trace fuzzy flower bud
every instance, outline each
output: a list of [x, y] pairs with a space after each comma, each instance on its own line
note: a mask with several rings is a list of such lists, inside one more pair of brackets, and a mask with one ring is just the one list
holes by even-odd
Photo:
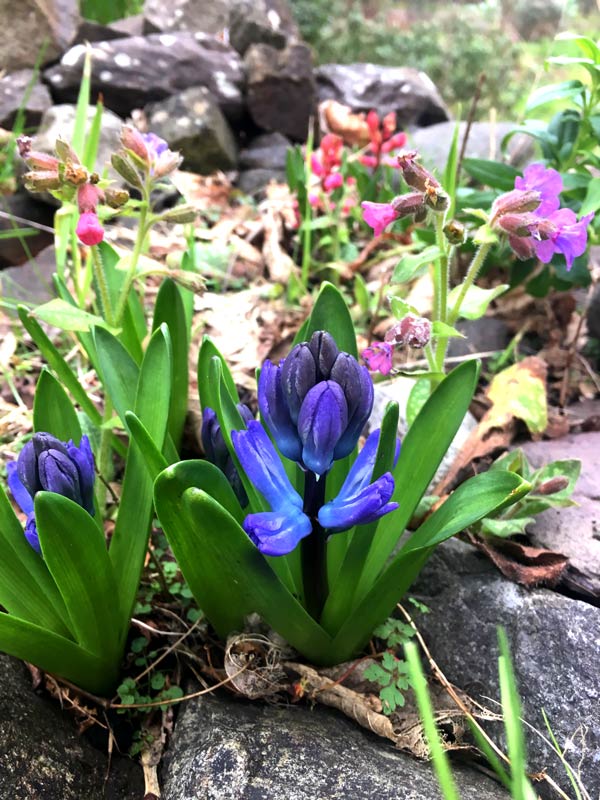
[[124, 126], [121, 131], [120, 136], [120, 140], [123, 147], [130, 151], [142, 161], [149, 165], [150, 161], [149, 150], [142, 133], [132, 126]]
[[128, 190], [109, 188], [104, 191], [104, 199], [107, 205], [111, 208], [116, 209], [120, 208], [126, 204], [130, 197]]
[[23, 181], [27, 189], [32, 192], [42, 192], [48, 190], [56, 190], [60, 188], [61, 184], [61, 180], [57, 171], [43, 171], [41, 170], [28, 172], [23, 175]]
[[448, 242], [453, 245], [460, 245], [465, 241], [466, 235], [466, 230], [464, 225], [460, 222], [454, 219], [452, 219], [444, 226], [443, 231]]
[[89, 183], [85, 183], [78, 188], [77, 198], [78, 209], [81, 215], [86, 212], [95, 211], [100, 200], [103, 199], [103, 192], [96, 186]]
[[140, 176], [131, 161], [126, 151], [119, 151], [111, 155], [111, 163], [116, 172], [130, 185], [138, 189], [142, 187], [142, 182]]
[[404, 151], [398, 155], [397, 160], [405, 181], [409, 186], [423, 193], [429, 188], [434, 188], [441, 189], [439, 182], [430, 172], [417, 162], [419, 155], [417, 151]]
[[406, 316], [387, 331], [384, 338], [386, 342], [401, 346], [406, 346], [414, 348], [423, 348], [429, 343], [431, 336], [431, 322], [426, 318], [417, 316], [413, 314], [407, 314]]

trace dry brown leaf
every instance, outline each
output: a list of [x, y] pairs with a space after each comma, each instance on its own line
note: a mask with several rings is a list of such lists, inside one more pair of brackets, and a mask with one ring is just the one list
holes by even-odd
[[346, 145], [362, 147], [369, 143], [370, 137], [365, 113], [353, 113], [350, 107], [330, 99], [322, 102], [319, 106], [319, 116], [322, 128], [341, 137]]
[[287, 285], [292, 274], [297, 268], [293, 260], [285, 251], [282, 246], [283, 232], [283, 221], [271, 205], [261, 207], [264, 226], [264, 240], [262, 252], [271, 279], [275, 282]]
[[527, 546], [513, 540], [494, 537], [471, 537], [473, 544], [487, 555], [505, 577], [519, 584], [529, 587], [544, 585], [551, 588], [555, 587], [560, 580], [568, 565], [568, 558], [562, 554], [549, 550]]
[[222, 172], [208, 176], [204, 176], [189, 172], [177, 170], [169, 177], [175, 187], [184, 197], [186, 201], [200, 210], [217, 209], [227, 210], [230, 206], [230, 198], [232, 187], [230, 182]]

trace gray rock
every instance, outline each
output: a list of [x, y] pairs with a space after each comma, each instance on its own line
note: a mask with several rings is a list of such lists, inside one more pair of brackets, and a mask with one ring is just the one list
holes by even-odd
[[124, 18], [108, 25], [89, 20], [83, 20], [80, 25], [76, 36], [71, 45], [83, 44], [86, 42], [94, 42], [105, 41], [133, 36], [143, 35], [144, 20], [142, 15], [135, 15], [135, 16]]
[[217, 34], [224, 30], [228, 25], [231, 0], [171, 0], [167, 3], [162, 0], [146, 0], [144, 6], [145, 32], [199, 31], [212, 34]]
[[42, 63], [46, 64], [54, 60], [68, 47], [75, 37], [80, 22], [79, 3], [75, 0], [22, 0], [16, 3], [11, 0], [0, 0], [0, 18], [5, 26], [5, 34], [0, 39], [0, 64], [2, 68], [10, 71], [22, 68], [33, 67], [38, 61], [42, 47], [46, 43]]
[[527, 442], [522, 448], [531, 464], [537, 469], [551, 461], [577, 458], [582, 460], [582, 471], [573, 496], [578, 506], [565, 508], [549, 509], [538, 515], [535, 524], [528, 527], [528, 532], [535, 545], [560, 552], [569, 557], [571, 564], [580, 572], [590, 577], [600, 586], [600, 487], [597, 479], [600, 474], [600, 432], [587, 432], [547, 441]]
[[[10, 298], [11, 302], [16, 302], [37, 305], [47, 302], [56, 296], [53, 284], [52, 276], [56, 271], [56, 252], [53, 244], [31, 256], [31, 259], [21, 265], [4, 269], [0, 274], [0, 288], [3, 297]], [[16, 317], [17, 313], [11, 309], [9, 313]]]
[[[600, 794], [600, 674], [598, 667], [600, 640], [600, 612], [592, 606], [543, 589], [529, 591], [504, 579], [492, 564], [468, 545], [452, 540], [436, 550], [410, 593], [431, 607], [431, 614], [419, 616], [419, 626], [435, 660], [449, 680], [467, 691], [486, 706], [497, 709], [487, 698], [498, 699], [497, 642], [496, 627], [501, 624], [507, 631], [522, 701], [524, 718], [538, 730], [545, 733], [541, 709], [545, 710], [560, 745], [566, 749], [566, 758], [573, 767], [580, 767], [583, 781], [592, 799]], [[557, 758], [537, 735], [527, 730], [530, 769], [536, 771], [546, 768], [551, 777], [570, 793], [567, 777]]]
[[[124, 118], [133, 110], [195, 86], [204, 86], [209, 89], [228, 118], [237, 119], [242, 113], [242, 93], [244, 81], [244, 71], [239, 55], [230, 47], [215, 37], [201, 33], [177, 32], [123, 38], [95, 43], [92, 47], [92, 93], [102, 92], [107, 107]], [[77, 45], [65, 53], [59, 64], [45, 71], [44, 76], [58, 102], [74, 101], [78, 94], [85, 51], [84, 45]]]
[[[285, 31], [278, 25], [273, 24], [264, 4], [258, 3], [240, 2], [232, 7], [229, 23], [229, 38], [232, 45], [243, 56], [252, 44], [266, 44], [278, 49], [284, 49], [287, 43], [287, 37]], [[276, 14], [276, 22], [279, 22], [279, 18]]]
[[[56, 140], [60, 137], [69, 142], [72, 138], [75, 124], [76, 106], [69, 104], [53, 105], [44, 115], [39, 129], [33, 140], [34, 149], [49, 153], [54, 153]], [[100, 175], [106, 167], [110, 165], [110, 156], [119, 148], [119, 135], [124, 122], [119, 117], [110, 111], [105, 109], [102, 116], [102, 123], [96, 163], [96, 170]], [[88, 106], [88, 124], [90, 126], [95, 114], [95, 106]], [[109, 173], [112, 178], [115, 174], [110, 168]]]
[[[0, 270], [16, 265], [22, 264], [52, 243], [54, 238], [53, 233], [54, 211], [45, 203], [35, 199], [23, 190], [6, 197], [0, 197], [0, 211], [4, 212], [0, 218], [0, 232], [4, 233], [17, 228], [27, 228], [29, 221], [39, 224], [41, 228], [37, 229], [37, 233], [22, 239], [17, 237], [2, 239], [0, 250]], [[11, 292], [4, 287], [2, 294], [5, 297], [12, 297]]]
[[39, 124], [43, 114], [53, 103], [47, 87], [34, 78], [34, 71], [30, 69], [23, 69], [3, 75], [0, 79], [0, 127], [7, 129], [12, 129], [17, 114], [22, 105], [24, 109], [24, 128], [30, 128], [35, 127]]
[[563, 6], [560, 0], [502, 0], [503, 16], [505, 21], [513, 24], [521, 38], [527, 41], [534, 41], [553, 38], [559, 30], [563, 12]]
[[[445, 167], [452, 138], [454, 134], [455, 123], [448, 121], [411, 131], [410, 144], [422, 154], [424, 162], [429, 166], [435, 168], [441, 173]], [[470, 130], [466, 153], [466, 157], [502, 160], [501, 144], [504, 137], [515, 128], [515, 123], [499, 122], [493, 125], [487, 122], [474, 122]], [[512, 137], [508, 146], [509, 161], [517, 166], [525, 163], [532, 157], [534, 151], [531, 137], [519, 134]], [[459, 132], [459, 145], [464, 135], [466, 123], [461, 122]]]
[[285, 171], [279, 171], [270, 169], [259, 168], [247, 170], [241, 172], [237, 181], [237, 186], [241, 192], [247, 195], [253, 195], [263, 197], [265, 188], [273, 181], [280, 183], [284, 183], [286, 179]]
[[259, 193], [270, 181], [285, 182], [286, 178], [286, 162], [287, 152], [291, 145], [290, 141], [280, 133], [262, 134], [251, 141], [245, 149], [240, 152], [239, 161], [240, 175], [238, 181], [238, 186], [243, 193], [250, 194]]
[[150, 129], [168, 142], [171, 149], [180, 150], [184, 157], [183, 165], [185, 169], [202, 174], [209, 174], [217, 170], [228, 170], [235, 167], [237, 160], [237, 149], [233, 135], [226, 120], [208, 89], [196, 86], [158, 103], [147, 106], [145, 110]]
[[454, 357], [506, 349], [511, 339], [511, 334], [507, 326], [502, 320], [492, 317], [484, 317], [474, 320], [460, 320], [455, 326], [466, 338], [453, 337], [449, 341], [448, 356]]
[[315, 85], [312, 71], [311, 54], [309, 47], [301, 43], [291, 43], [283, 50], [278, 50], [268, 45], [260, 44], [252, 45], [247, 52], [244, 59], [248, 74], [247, 93], [247, 105], [251, 116], [256, 124], [263, 129], [282, 133], [297, 141], [304, 141], [307, 137], [309, 120], [315, 111]]
[[[437, 800], [441, 797], [431, 767], [394, 750], [390, 744], [368, 733], [341, 715], [319, 707], [312, 710], [302, 706], [278, 707], [258, 702], [253, 704], [212, 695], [189, 702], [180, 716], [165, 760], [163, 774], [163, 800], [263, 800], [268, 797], [283, 800], [386, 800]], [[457, 766], [455, 775], [463, 800], [501, 800], [507, 796], [503, 789], [484, 777]]]
[[374, 109], [381, 115], [394, 111], [397, 116], [398, 128], [423, 127], [447, 120], [450, 115], [437, 89], [431, 80], [424, 72], [408, 67], [391, 67], [372, 64], [326, 64], [315, 70], [319, 102], [332, 99], [349, 106], [355, 112], [365, 112]]
[[109, 770], [106, 754], [96, 749], [83, 737], [78, 735], [73, 723], [59, 705], [36, 695], [31, 688], [31, 680], [23, 664], [5, 655], [0, 655], [0, 797], [12, 800], [104, 800], [136, 800], [142, 796], [144, 784], [140, 768], [126, 759], [113, 755]]

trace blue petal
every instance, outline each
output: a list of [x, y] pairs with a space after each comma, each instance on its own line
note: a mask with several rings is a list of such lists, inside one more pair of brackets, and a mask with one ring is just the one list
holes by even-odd
[[21, 481], [17, 471], [17, 461], [7, 463], [7, 482], [12, 495], [22, 512], [29, 514], [33, 512], [34, 508], [33, 499]]
[[69, 456], [76, 466], [79, 478], [79, 482], [81, 495], [81, 505], [90, 515], [94, 516], [94, 495], [95, 465], [94, 458], [89, 439], [86, 435], [82, 435], [79, 447], [75, 446], [71, 439], [67, 444], [67, 449]]
[[293, 461], [300, 462], [302, 451], [302, 445], [299, 438], [297, 429], [292, 420], [283, 392], [281, 378], [281, 367], [276, 367], [271, 361], [266, 361], [261, 370], [258, 385], [258, 396], [260, 412], [279, 449], [283, 455]]
[[29, 544], [37, 553], [41, 554], [41, 548], [38, 536], [34, 513], [32, 511], [28, 517], [25, 528], [24, 533], [26, 539]]
[[42, 452], [38, 459], [38, 466], [40, 482], [43, 490], [60, 494], [82, 505], [82, 501], [78, 471], [76, 465], [68, 456], [57, 450], [49, 449]]
[[374, 400], [374, 389], [372, 380], [366, 367], [360, 366], [357, 375], [357, 379], [360, 384], [360, 389], [358, 402], [353, 412], [349, 412], [349, 417], [346, 429], [336, 446], [334, 454], [335, 459], [341, 459], [349, 455], [355, 448], [362, 431], [371, 414]]
[[237, 455], [243, 468], [251, 482], [264, 497], [273, 510], [289, 506], [302, 510], [303, 500], [293, 487], [288, 479], [281, 461], [272, 443], [260, 422], [256, 421], [249, 421], [247, 430], [232, 431], [232, 441]]
[[329, 380], [320, 382], [308, 392], [301, 407], [298, 423], [298, 431], [303, 445], [302, 456], [303, 464], [317, 475], [323, 475], [332, 467], [335, 448], [346, 427], [348, 418], [347, 405], [343, 391], [338, 383]]
[[397, 502], [389, 502], [394, 492], [394, 479], [389, 471], [354, 496], [340, 499], [340, 495], [321, 508], [318, 514], [318, 519], [322, 526], [332, 532], [338, 532], [347, 530], [356, 525], [368, 524], [399, 507]]
[[312, 530], [311, 522], [307, 515], [290, 506], [276, 511], [251, 514], [246, 517], [243, 524], [244, 529], [261, 553], [271, 556], [280, 556], [285, 555], [293, 551], [301, 539], [309, 535]]

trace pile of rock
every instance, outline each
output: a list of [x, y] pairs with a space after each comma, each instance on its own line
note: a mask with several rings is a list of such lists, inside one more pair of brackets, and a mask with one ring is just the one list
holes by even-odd
[[[24, 102], [26, 127], [47, 126], [44, 116], [51, 109], [55, 121], [59, 108], [76, 102], [88, 41], [92, 51], [92, 99], [102, 96], [106, 108], [122, 119], [143, 108], [154, 131], [185, 154], [184, 168], [202, 173], [238, 169], [247, 164], [253, 173], [244, 183], [254, 189], [270, 177], [281, 178], [284, 172], [286, 147], [281, 144], [304, 141], [320, 100], [333, 98], [358, 111], [396, 112], [401, 127], [426, 126], [448, 119], [448, 112], [432, 81], [416, 70], [365, 65], [327, 65], [314, 70], [310, 47], [302, 41], [286, 0], [176, 0], [167, 4], [158, 0], [147, 0], [143, 14], [105, 26], [80, 19], [77, 0], [24, 1], [16, 6], [8, 0], [0, 0], [0, 18], [10, 21], [10, 34], [0, 42], [0, 62], [6, 70], [0, 79], [0, 127], [12, 127], [19, 105]], [[277, 161], [266, 144], [265, 134], [277, 134]], [[42, 69], [36, 82], [33, 67], [41, 60]], [[50, 38], [45, 50], [41, 47], [46, 36]]]

